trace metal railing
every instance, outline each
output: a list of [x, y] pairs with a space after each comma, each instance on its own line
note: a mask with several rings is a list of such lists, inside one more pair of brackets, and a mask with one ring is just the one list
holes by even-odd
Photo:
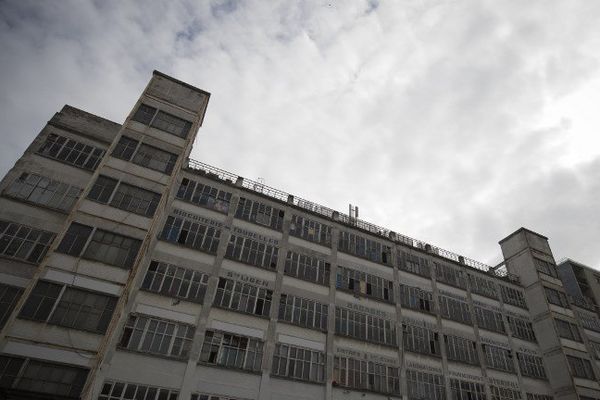
[[495, 269], [488, 265], [427, 243], [395, 232], [383, 227], [352, 217], [316, 203], [297, 197], [283, 191], [268, 186], [263, 183], [247, 179], [216, 167], [188, 158], [188, 168], [211, 177], [217, 178], [278, 200], [286, 202], [303, 209], [363, 230], [394, 242], [422, 249], [428, 252], [490, 274], [502, 278], [518, 283], [518, 277], [509, 273], [504, 269]]

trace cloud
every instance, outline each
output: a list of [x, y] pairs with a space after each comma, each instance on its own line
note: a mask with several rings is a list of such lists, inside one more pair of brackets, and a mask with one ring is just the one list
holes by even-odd
[[56, 2], [6, 1], [0, 5], [1, 94], [0, 120], [3, 126], [0, 170], [6, 171], [54, 112], [67, 103], [120, 122], [124, 119], [155, 68], [213, 93], [207, 115], [192, 153], [193, 157], [250, 178], [263, 177], [267, 184], [343, 211], [349, 203], [359, 205], [363, 219], [492, 264], [501, 257], [497, 241], [523, 225], [548, 236], [557, 258], [568, 256], [600, 268], [600, 254], [593, 248], [600, 238], [598, 196], [600, 141], [594, 133], [600, 120], [583, 105], [598, 104], [600, 39], [596, 28], [600, 5], [596, 2], [405, 1], [404, 2], [348, 1], [275, 2], [235, 1], [147, 3], [143, 2]]

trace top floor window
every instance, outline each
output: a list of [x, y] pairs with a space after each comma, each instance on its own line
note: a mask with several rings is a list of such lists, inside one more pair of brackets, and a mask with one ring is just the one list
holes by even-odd
[[331, 246], [331, 226], [297, 215], [292, 215], [292, 221], [290, 227], [290, 235], [327, 246]]
[[54, 233], [43, 231], [24, 225], [0, 220], [0, 255], [7, 257], [19, 259], [38, 264], [46, 253], [54, 237]]
[[155, 108], [142, 103], [132, 118], [133, 120], [158, 129], [182, 138], [186, 138], [190, 130], [192, 123], [168, 113], [160, 111]]
[[436, 277], [437, 281], [438, 281], [457, 287], [465, 289], [466, 287], [466, 280], [463, 271], [459, 270], [448, 265], [435, 262]]
[[330, 263], [325, 261], [324, 256], [322, 257], [312, 256], [295, 252], [290, 250], [287, 254], [285, 265], [284, 274], [290, 276], [303, 280], [316, 283], [322, 285], [328, 286], [330, 277]]
[[172, 172], [178, 157], [177, 155], [146, 144], [142, 144], [138, 141], [122, 135], [111, 156], [132, 162], [143, 167], [151, 169], [170, 175]]
[[187, 178], [183, 178], [176, 196], [179, 199], [187, 201], [197, 205], [217, 211], [226, 215], [229, 211], [232, 193], [213, 187], [191, 180]]
[[241, 197], [239, 200], [235, 216], [237, 218], [243, 219], [251, 222], [269, 227], [276, 230], [281, 231], [282, 229], [284, 215], [284, 211], [260, 202]]
[[84, 169], [91, 170], [95, 170], [101, 159], [104, 154], [104, 150], [93, 146], [89, 145], [55, 134], [49, 134], [44, 142], [37, 152], [38, 154]]
[[418, 256], [410, 253], [402, 252], [402, 257], [398, 257], [400, 261], [399, 261], [398, 265], [400, 269], [414, 274], [426, 277], [431, 277], [431, 270], [427, 259]]
[[339, 250], [371, 261], [388, 265], [391, 265], [391, 247], [382, 244], [378, 242], [355, 234], [350, 232], [341, 231], [339, 236], [338, 247]]
[[469, 274], [469, 278], [471, 287], [471, 291], [474, 293], [494, 299], [498, 299], [498, 296], [495, 285], [493, 281], [477, 275]]
[[526, 309], [528, 309], [523, 292], [519, 290], [503, 285], [500, 285], [502, 298], [505, 304], [509, 304]]

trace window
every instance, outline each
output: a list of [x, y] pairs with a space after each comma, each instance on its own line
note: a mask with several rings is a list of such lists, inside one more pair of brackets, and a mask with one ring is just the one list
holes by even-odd
[[567, 360], [569, 364], [573, 376], [593, 380], [595, 380], [595, 375], [590, 361], [586, 359], [581, 358], [569, 355], [567, 355]]
[[470, 310], [467, 302], [458, 300], [444, 295], [440, 295], [439, 298], [440, 315], [444, 318], [471, 325], [472, 323]]
[[281, 294], [279, 308], [279, 320], [291, 323], [303, 327], [325, 331], [327, 330], [327, 326], [328, 306], [319, 302], [286, 294]]
[[555, 278], [559, 278], [557, 268], [555, 264], [551, 262], [546, 261], [536, 257], [534, 257], [534, 262], [537, 270], [540, 272], [553, 277]]
[[231, 368], [241, 369], [260, 372], [263, 352], [263, 342], [257, 339], [226, 333], [219, 332], [208, 330], [206, 333], [200, 357], [200, 361], [210, 364]]
[[[17, 391], [41, 393], [47, 394], [53, 396], [61, 396], [73, 398], [79, 398], [88, 374], [88, 370], [83, 368], [27, 358], [0, 355], [0, 387], [4, 389]], [[27, 398], [31, 397], [27, 394]]]
[[280, 343], [277, 343], [273, 359], [273, 374], [276, 376], [292, 378], [311, 382], [324, 383], [325, 358], [325, 353], [323, 352], [302, 348]]
[[290, 227], [290, 235], [329, 247], [331, 246], [331, 226], [297, 215], [292, 215], [292, 219]]
[[474, 293], [494, 299], [498, 299], [498, 295], [496, 289], [496, 287], [493, 281], [477, 275], [469, 274], [469, 278], [471, 290]]
[[178, 157], [177, 155], [160, 149], [146, 144], [141, 144], [136, 140], [122, 136], [116, 146], [112, 154], [114, 157], [133, 162], [135, 164], [170, 175], [173, 169]]
[[86, 249], [83, 254], [84, 258], [97, 261], [124, 269], [129, 269], [132, 267], [141, 244], [141, 240], [135, 239], [96, 228]]
[[546, 379], [546, 373], [543, 365], [543, 361], [541, 357], [534, 356], [534, 355], [517, 352], [517, 358], [522, 375], [534, 378]]
[[57, 248], [57, 252], [63, 253], [77, 257], [81, 254], [93, 229], [92, 227], [72, 222]]
[[113, 314], [117, 301], [116, 297], [67, 286], [60, 284], [44, 281], [38, 281], [20, 312], [19, 317], [53, 324], [65, 327], [97, 333], [105, 333]]
[[396, 335], [394, 321], [374, 316], [370, 314], [365, 314], [352, 310], [336, 307], [335, 312], [335, 320], [336, 334], [352, 337], [361, 340], [393, 346], [396, 346]]
[[432, 297], [432, 293], [421, 289], [416, 287], [408, 286], [404, 285], [400, 285], [400, 300], [402, 307], [406, 307], [412, 309], [429, 313], [434, 313], [434, 305]]
[[153, 216], [161, 197], [160, 194], [121, 182], [113, 196], [112, 194], [117, 184], [116, 180], [104, 176], [100, 176], [88, 194], [88, 198], [106, 204], [110, 201], [110, 205], [117, 208], [137, 214], [149, 217]]
[[110, 381], [105, 381], [98, 399], [99, 400], [177, 400], [179, 392], [175, 390], [156, 387], [131, 383], [127, 383]]
[[491, 385], [490, 384], [490, 388], [492, 396], [492, 400], [518, 400], [522, 399], [520, 391], [509, 388]]
[[149, 266], [148, 270], [142, 283], [141, 288], [148, 291], [193, 302], [202, 304], [204, 299], [208, 282], [208, 275], [201, 272], [176, 266], [176, 265], [166, 263], [152, 260]]
[[560, 337], [572, 340], [579, 342], [583, 342], [582, 341], [577, 325], [561, 319], [555, 318], [556, 325], [558, 333]]
[[384, 264], [391, 265], [391, 247], [355, 234], [344, 231], [339, 232], [338, 250], [350, 254], [375, 262]]
[[7, 257], [31, 262], [37, 264], [42, 260], [54, 238], [54, 233], [32, 228], [28, 226], [0, 220], [0, 255]]
[[336, 288], [352, 292], [357, 296], [361, 295], [390, 303], [394, 303], [393, 286], [393, 282], [367, 273], [340, 266], [338, 266], [336, 278]]
[[183, 178], [176, 196], [179, 199], [210, 209], [226, 214], [229, 212], [230, 205], [231, 201], [232, 193], [222, 190], [185, 178]]
[[196, 394], [192, 394], [191, 399], [192, 400], [243, 400], [236, 398], [219, 395], [215, 395], [198, 393]]
[[66, 212], [70, 210], [82, 192], [81, 188], [71, 185], [39, 175], [31, 173], [23, 173], [6, 189], [5, 194], [8, 196], [26, 201], [39, 205]]
[[588, 342], [592, 350], [593, 351], [589, 354], [593, 354], [594, 358], [598, 360], [600, 360], [600, 343], [591, 341]]
[[476, 342], [465, 338], [455, 336], [445, 335], [445, 341], [448, 360], [456, 361], [470, 364], [479, 365], [479, 360], [477, 351]]
[[102, 149], [54, 134], [49, 134], [44, 143], [40, 148], [37, 153], [43, 156], [81, 168], [89, 170], [95, 170], [105, 152]]
[[484, 386], [485, 385], [470, 381], [464, 381], [456, 379], [450, 379], [451, 400], [486, 400], [486, 396]]
[[554, 398], [552, 396], [548, 395], [539, 394], [527, 393], [527, 400], [554, 400]]
[[226, 252], [225, 257], [232, 260], [238, 261], [255, 266], [272, 270], [277, 269], [278, 247], [273, 245], [258, 241], [247, 237], [239, 236], [232, 234], [229, 241]]
[[190, 130], [192, 123], [190, 122], [163, 111], [159, 111], [155, 108], [142, 103], [132, 118], [132, 120], [145, 124], [182, 138], [186, 138]]
[[252, 222], [261, 225], [269, 227], [276, 230], [281, 231], [284, 217], [284, 211], [260, 202], [241, 197], [239, 200], [235, 216], [237, 218]]
[[213, 304], [218, 307], [226, 308], [231, 310], [255, 315], [259, 316], [268, 317], [270, 311], [272, 299], [272, 290], [225, 278], [220, 277], [215, 298]]
[[145, 353], [168, 356], [176, 358], [183, 359], [187, 357], [189, 353], [195, 331], [195, 326], [182, 323], [144, 315], [138, 315], [132, 314], [129, 317], [124, 329], [119, 345], [122, 348]]
[[22, 288], [11, 286], [1, 283], [0, 284], [0, 330], [3, 328], [6, 322], [12, 313], [19, 299], [23, 292]]
[[475, 314], [477, 322], [479, 328], [501, 333], [505, 333], [505, 328], [503, 320], [501, 313], [485, 308], [478, 306], [474, 306]]
[[567, 300], [567, 298], [565, 294], [557, 290], [546, 287], [544, 287], [545, 292], [547, 300], [550, 304], [553, 304], [561, 307], [568, 308], [569, 308], [569, 304]]
[[321, 258], [297, 253], [293, 251], [288, 251], [286, 259], [284, 273], [287, 275], [303, 280], [327, 286], [329, 285], [330, 275], [330, 264]]
[[194, 222], [190, 219], [173, 216], [168, 217], [164, 227], [159, 237], [161, 239], [171, 243], [180, 244], [186, 247], [212, 254], [216, 253], [222, 231], [219, 228], [198, 222]]
[[422, 326], [418, 326], [405, 324], [402, 324], [403, 334], [403, 347], [405, 351], [436, 356], [441, 356], [441, 353], [438, 333]]
[[446, 398], [444, 378], [442, 375], [428, 373], [409, 369], [406, 372], [406, 376], [408, 392], [408, 398], [411, 400], [423, 399], [432, 400], [445, 400]]
[[487, 367], [508, 372], [514, 373], [515, 371], [512, 352], [510, 349], [503, 348], [486, 344], [482, 344], [482, 348], [485, 356], [486, 362]]
[[445, 264], [435, 262], [436, 280], [443, 283], [453, 286], [465, 289], [467, 285], [465, 277], [462, 271]]
[[360, 389], [387, 394], [400, 394], [399, 377], [399, 369], [395, 367], [368, 361], [336, 356], [334, 360], [334, 375], [333, 379], [336, 384], [340, 386], [352, 389]]
[[534, 342], [536, 342], [536, 337], [531, 323], [525, 319], [516, 317], [508, 316], [507, 319], [509, 325], [513, 336], [522, 339]]
[[500, 285], [501, 291], [502, 299], [504, 303], [513, 305], [521, 308], [528, 309], [524, 296], [523, 292], [519, 290], [502, 285]]
[[600, 320], [594, 315], [588, 313], [584, 313], [576, 310], [576, 314], [579, 316], [582, 326], [585, 328], [593, 331], [600, 332]]
[[398, 254], [399, 261], [398, 266], [400, 269], [417, 275], [423, 276], [428, 278], [431, 277], [431, 270], [427, 259], [418, 256], [410, 253], [403, 252]]

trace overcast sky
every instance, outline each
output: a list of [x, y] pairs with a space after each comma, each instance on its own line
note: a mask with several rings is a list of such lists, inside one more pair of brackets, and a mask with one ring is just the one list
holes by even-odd
[[566, 256], [598, 268], [600, 256], [600, 1], [357, 1], [173, 1], [0, 1], [0, 120], [1, 126], [0, 175], [7, 171], [53, 114], [66, 103], [121, 123], [156, 69], [213, 93], [192, 157], [251, 179], [263, 178], [266, 184], [347, 213], [349, 203], [358, 205], [362, 219], [493, 265], [501, 259], [498, 241], [523, 225], [549, 237], [556, 260]]

